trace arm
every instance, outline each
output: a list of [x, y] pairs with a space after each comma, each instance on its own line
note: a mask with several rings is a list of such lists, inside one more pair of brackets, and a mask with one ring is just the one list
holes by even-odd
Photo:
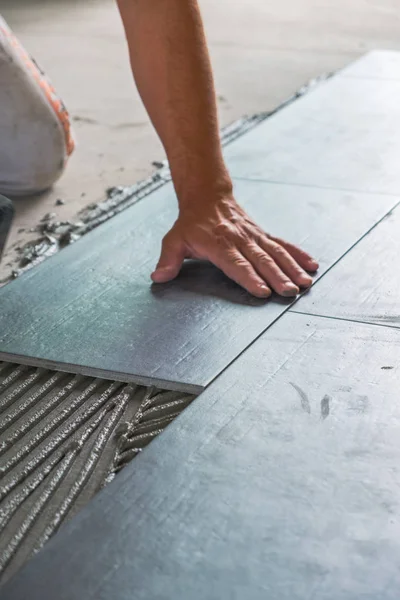
[[234, 199], [231, 179], [224, 162], [220, 143], [214, 86], [210, 62], [197, 0], [117, 0], [125, 29], [134, 77], [144, 104], [166, 150], [180, 209], [178, 220], [164, 239], [160, 260], [152, 277], [154, 282], [164, 282], [176, 277], [185, 258], [208, 259], [251, 293], [260, 297], [269, 297], [272, 288], [282, 295], [295, 295], [301, 287], [309, 286], [312, 280], [305, 270], [315, 271], [318, 264], [301, 250], [287, 243], [267, 235], [247, 216]]

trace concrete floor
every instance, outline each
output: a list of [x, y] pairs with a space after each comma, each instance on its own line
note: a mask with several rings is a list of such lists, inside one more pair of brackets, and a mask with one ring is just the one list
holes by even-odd
[[[70, 111], [79, 144], [64, 175], [52, 190], [38, 197], [16, 200], [17, 215], [2, 268], [3, 275], [15, 255], [12, 244], [25, 242], [32, 234], [17, 232], [21, 228], [30, 229], [46, 212], [55, 212], [61, 220], [73, 218], [85, 204], [104, 199], [106, 188], [116, 185], [127, 185], [144, 178], [154, 169], [150, 162], [164, 158], [163, 149], [148, 119], [132, 80], [122, 27], [114, 0], [0, 0], [0, 12], [29, 51], [46, 71]], [[338, 69], [372, 48], [400, 49], [400, 13], [397, 0], [281, 0], [277, 2], [262, 0], [200, 0], [214, 66], [221, 123], [226, 124], [243, 115], [271, 109], [291, 94], [309, 79], [322, 73]], [[56, 198], [62, 198], [67, 204], [55, 207]]]

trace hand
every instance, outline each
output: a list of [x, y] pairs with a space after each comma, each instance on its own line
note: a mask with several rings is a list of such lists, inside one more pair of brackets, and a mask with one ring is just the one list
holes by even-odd
[[318, 268], [318, 263], [305, 252], [296, 246], [267, 234], [257, 226], [237, 203], [232, 195], [228, 195], [215, 202], [197, 206], [193, 203], [186, 207], [181, 207], [178, 219], [163, 240], [161, 255], [156, 269], [152, 274], [152, 280], [157, 283], [167, 282], [175, 278], [178, 274], [185, 258], [209, 260], [229, 277], [255, 296], [262, 298], [270, 297], [272, 289], [282, 296], [296, 296], [301, 288], [308, 288], [313, 280], [306, 271], [315, 272]]

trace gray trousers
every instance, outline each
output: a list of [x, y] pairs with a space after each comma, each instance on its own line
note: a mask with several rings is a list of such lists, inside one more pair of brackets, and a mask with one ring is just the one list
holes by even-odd
[[48, 80], [35, 62], [31, 59], [0, 15], [0, 193], [11, 195], [23, 195], [39, 192], [48, 188], [59, 178], [65, 167], [68, 156], [72, 151], [74, 145], [67, 111]]

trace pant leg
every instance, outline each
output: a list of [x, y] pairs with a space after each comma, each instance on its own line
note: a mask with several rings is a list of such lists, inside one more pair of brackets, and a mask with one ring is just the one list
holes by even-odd
[[0, 193], [15, 195], [23, 195], [38, 192], [49, 188], [60, 176], [64, 169], [68, 155], [72, 152], [74, 144], [70, 128], [68, 113], [49, 82], [33, 60], [29, 56], [12, 33], [0, 15]]

